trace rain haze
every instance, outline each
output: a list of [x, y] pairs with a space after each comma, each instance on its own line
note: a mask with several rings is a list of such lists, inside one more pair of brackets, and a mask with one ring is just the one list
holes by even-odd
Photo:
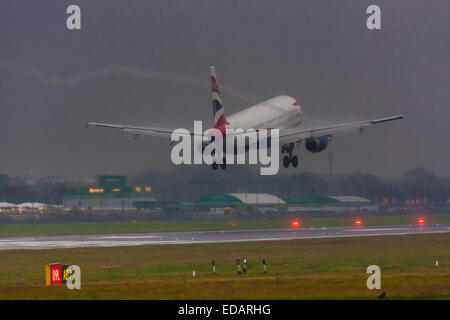
[[[213, 123], [207, 70], [214, 64], [222, 90], [226, 115], [234, 112], [282, 93], [296, 98], [304, 110], [305, 126], [376, 118], [405, 113], [406, 119], [367, 129], [363, 134], [336, 134], [325, 152], [313, 154], [299, 147], [300, 169], [280, 169], [281, 174], [302, 170], [323, 173], [328, 172], [328, 152], [334, 152], [334, 170], [339, 173], [360, 171], [387, 177], [396, 177], [415, 167], [424, 167], [436, 174], [449, 176], [450, 142], [450, 4], [448, 0], [424, 1], [201, 1], [77, 1], [1, 1], [0, 6], [0, 172], [7, 174], [90, 176], [101, 173], [132, 175], [151, 171], [166, 172], [175, 168], [170, 159], [170, 147], [167, 140], [153, 137], [134, 138], [119, 131], [84, 127], [89, 121], [177, 128], [191, 128], [194, 120], [203, 120], [205, 125]], [[368, 30], [366, 8], [375, 3], [381, 7], [382, 30]], [[68, 30], [66, 9], [72, 3], [81, 7], [81, 30]]]

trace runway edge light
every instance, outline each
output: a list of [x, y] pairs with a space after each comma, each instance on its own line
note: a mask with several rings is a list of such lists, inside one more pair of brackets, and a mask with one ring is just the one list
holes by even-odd
[[300, 220], [297, 218], [293, 219], [291, 222], [291, 226], [294, 228], [299, 228], [301, 223], [300, 224]]

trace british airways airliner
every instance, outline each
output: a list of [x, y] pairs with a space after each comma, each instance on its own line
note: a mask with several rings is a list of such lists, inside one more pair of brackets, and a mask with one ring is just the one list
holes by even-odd
[[[229, 116], [225, 115], [222, 99], [214, 67], [210, 67], [210, 80], [214, 121], [213, 127], [225, 135], [227, 129], [279, 129], [279, 139], [282, 153], [286, 155], [283, 158], [283, 166], [286, 168], [290, 166], [298, 168], [298, 157], [293, 154], [294, 148], [301, 145], [301, 141], [305, 140], [305, 148], [310, 152], [316, 153], [325, 150], [333, 134], [353, 131], [361, 133], [366, 127], [404, 118], [404, 115], [397, 115], [376, 119], [305, 129], [301, 127], [303, 116], [302, 108], [297, 100], [288, 96], [277, 96], [236, 113]], [[136, 135], [149, 135], [169, 137], [175, 129], [168, 129], [152, 127], [146, 127], [90, 122], [86, 125], [117, 129]], [[226, 169], [226, 162], [220, 165], [222, 169]], [[214, 163], [212, 168], [217, 169], [218, 165]]]

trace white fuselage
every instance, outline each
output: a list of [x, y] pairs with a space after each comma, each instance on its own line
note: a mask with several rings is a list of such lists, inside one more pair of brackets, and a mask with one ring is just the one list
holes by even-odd
[[303, 112], [301, 107], [294, 98], [287, 96], [277, 96], [256, 105], [250, 107], [232, 115], [227, 117], [228, 124], [225, 128], [242, 129], [256, 129], [269, 128], [286, 129], [298, 126], [302, 121]]

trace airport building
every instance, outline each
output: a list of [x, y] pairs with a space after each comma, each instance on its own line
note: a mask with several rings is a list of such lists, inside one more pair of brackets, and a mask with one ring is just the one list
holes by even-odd
[[264, 212], [270, 211], [274, 213], [278, 213], [282, 211], [282, 208], [285, 204], [284, 200], [271, 194], [261, 193], [218, 193], [207, 195], [195, 202], [195, 212], [200, 213], [207, 212], [212, 216], [218, 216], [230, 213], [237, 213]]
[[263, 193], [221, 193], [207, 195], [195, 202], [196, 211], [204, 211], [213, 210], [219, 208], [232, 208], [238, 211], [269, 212], [271, 207], [273, 212], [289, 212], [293, 213], [300, 212], [340, 212], [358, 210], [372, 211], [378, 208], [369, 200], [365, 198], [353, 196], [337, 196], [315, 197], [278, 197], [274, 195]]
[[61, 207], [60, 205], [48, 204], [36, 202], [26, 202], [18, 204], [11, 203], [7, 202], [0, 202], [0, 213], [51, 213], [59, 211]]
[[98, 176], [98, 181], [96, 185], [69, 189], [63, 189], [62, 194], [63, 206], [65, 210], [123, 210], [142, 210], [154, 212], [159, 211], [176, 216], [197, 213], [208, 213], [212, 215], [221, 215], [228, 212], [247, 213], [272, 213], [323, 212], [340, 212], [356, 210], [372, 210], [378, 208], [369, 200], [361, 197], [349, 196], [305, 197], [280, 197], [265, 193], [216, 193], [206, 195], [194, 202], [162, 202], [154, 199], [151, 186], [128, 186], [125, 176], [104, 176]]
[[377, 206], [373, 204], [370, 200], [362, 197], [354, 196], [325, 196], [321, 197], [289, 197], [283, 198], [287, 204], [287, 211], [290, 212], [339, 212], [360, 210], [367, 211], [372, 211], [377, 210]]
[[10, 212], [16, 209], [16, 204], [7, 202], [0, 202], [0, 213], [5, 212]]
[[285, 201], [278, 197], [269, 194], [261, 193], [260, 194], [254, 193], [220, 193], [218, 194], [212, 194], [204, 196], [195, 203], [198, 208], [205, 207], [228, 207], [243, 208], [247, 206], [264, 206], [269, 205], [273, 206], [285, 204]]
[[93, 186], [84, 187], [80, 188], [64, 189], [62, 193], [63, 206], [65, 210], [130, 210], [144, 208], [150, 208], [155, 207], [156, 202], [152, 195], [152, 188], [149, 186], [129, 186], [127, 185], [125, 176], [107, 176], [103, 175], [98, 177], [98, 184]]

